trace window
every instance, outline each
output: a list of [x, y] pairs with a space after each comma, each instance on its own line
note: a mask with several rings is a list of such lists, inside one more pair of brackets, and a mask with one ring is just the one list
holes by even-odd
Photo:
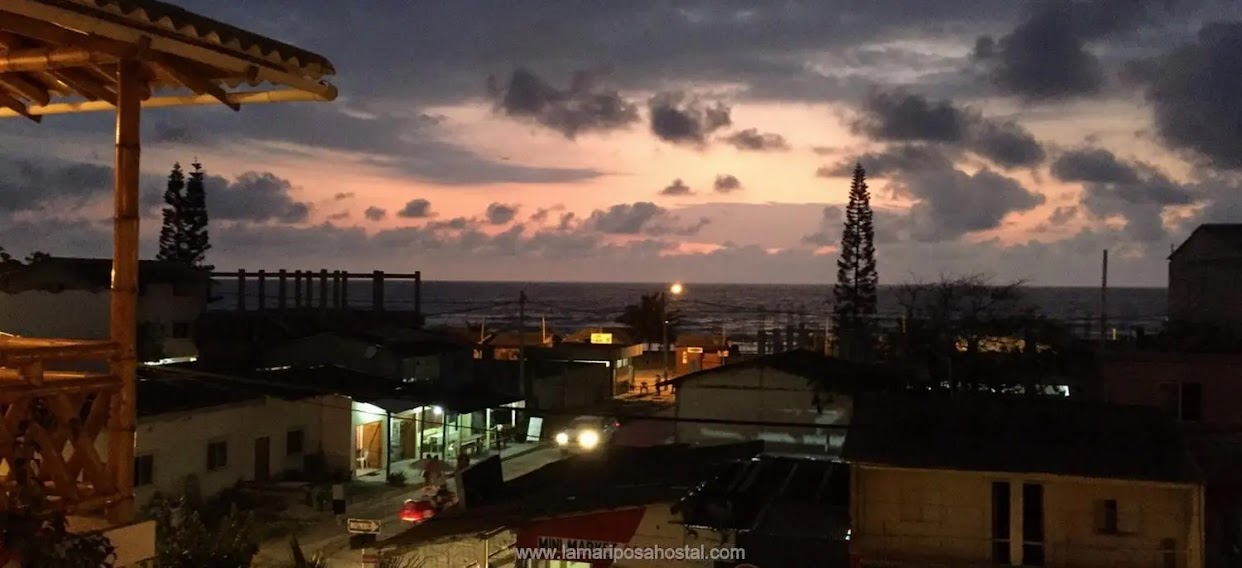
[[177, 322], [173, 324], [172, 338], [183, 339], [190, 337], [190, 324], [186, 322]]
[[292, 456], [302, 454], [304, 450], [304, 431], [301, 429], [296, 429], [294, 430], [288, 430], [286, 437], [286, 455]]
[[154, 456], [149, 454], [135, 457], [134, 462], [133, 485], [137, 487], [147, 486], [153, 484], [154, 462]]
[[1096, 517], [1095, 522], [1097, 534], [1119, 534], [1118, 502], [1113, 499], [1096, 501]]
[[1180, 419], [1184, 421], [1192, 421], [1196, 422], [1202, 420], [1202, 387], [1201, 383], [1195, 382], [1186, 382], [1181, 384]]
[[228, 464], [228, 448], [227, 441], [217, 441], [208, 443], [207, 452], [207, 471], [215, 471], [226, 468]]

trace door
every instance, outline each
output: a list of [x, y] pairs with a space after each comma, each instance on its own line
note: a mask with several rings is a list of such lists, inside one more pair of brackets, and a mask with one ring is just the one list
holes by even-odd
[[255, 440], [254, 451], [254, 480], [261, 482], [269, 481], [270, 477], [270, 437], [260, 437]]
[[991, 521], [992, 563], [999, 565], [1009, 565], [1011, 558], [1010, 550], [1011, 526], [1011, 511], [1010, 482], [997, 481], [992, 483], [991, 508]]
[[1022, 504], [1023, 512], [1023, 556], [1022, 560], [1024, 566], [1045, 566], [1044, 529], [1044, 494], [1042, 484], [1027, 483], [1023, 485], [1023, 500]]

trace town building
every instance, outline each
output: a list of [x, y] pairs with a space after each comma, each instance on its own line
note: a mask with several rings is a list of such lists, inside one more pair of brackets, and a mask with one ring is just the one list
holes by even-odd
[[685, 335], [677, 337], [674, 347], [674, 376], [678, 376], [716, 368], [727, 363], [731, 354], [730, 347], [726, 338], [721, 335]]
[[1236, 336], [1242, 333], [1242, 224], [1205, 224], [1200, 226], [1169, 256], [1168, 275], [1168, 316], [1171, 323], [1198, 328], [1206, 328]]
[[[389, 554], [424, 562], [423, 568], [453, 568], [470, 565], [504, 565], [515, 560], [515, 548], [540, 549], [552, 557], [525, 563], [526, 568], [590, 568], [593, 563], [573, 561], [561, 553], [563, 547], [607, 547], [623, 545], [675, 549], [683, 546], [728, 549], [727, 543], [698, 539], [697, 534], [683, 523], [673, 506], [687, 493], [731, 462], [750, 459], [762, 451], [762, 443], [748, 443], [692, 449], [677, 445], [642, 448], [612, 447], [603, 455], [560, 460], [505, 484], [494, 497], [450, 515], [431, 519], [377, 545]], [[622, 560], [610, 565], [622, 568], [642, 566], [685, 567], [712, 565], [699, 559]]]
[[334, 365], [407, 383], [422, 383], [448, 388], [471, 381], [474, 374], [474, 363], [471, 346], [455, 337], [416, 329], [390, 329], [365, 332], [324, 332], [288, 340], [264, 349], [262, 357], [264, 366], [295, 365]]
[[855, 422], [844, 447], [844, 457], [851, 465], [851, 552], [859, 566], [911, 567], [977, 565], [1070, 567], [1079, 566], [1201, 568], [1204, 564], [1204, 484], [1176, 430], [1158, 410], [1144, 407], [1101, 405], [1055, 398], [931, 393], [890, 393], [860, 397], [855, 406]]
[[807, 350], [794, 350], [755, 358], [743, 362], [683, 375], [667, 382], [675, 391], [676, 442], [694, 445], [708, 445], [758, 439], [766, 442], [768, 451], [821, 456], [838, 454], [845, 439], [845, 429], [851, 422], [853, 396], [859, 390], [884, 388], [888, 379], [879, 369], [826, 356], [821, 353]]
[[607, 377], [608, 398], [630, 392], [634, 388], [635, 376], [634, 359], [644, 354], [642, 344], [614, 343], [612, 334], [603, 334], [595, 339], [599, 342], [583, 342], [561, 341], [556, 342], [550, 347], [528, 349], [527, 357], [541, 360], [551, 363], [569, 363], [577, 365], [590, 365], [600, 368], [599, 372]]
[[[112, 259], [72, 258], [51, 257], [0, 271], [0, 331], [27, 337], [67, 337], [83, 339], [96, 339], [109, 337], [109, 306]], [[139, 261], [138, 317], [140, 357], [149, 360], [194, 356], [199, 354], [194, 339], [195, 323], [207, 304], [209, 280], [206, 273], [174, 262]]]

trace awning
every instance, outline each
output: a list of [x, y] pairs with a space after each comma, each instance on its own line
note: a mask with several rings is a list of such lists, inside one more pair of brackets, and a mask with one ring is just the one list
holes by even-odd
[[325, 57], [153, 0], [4, 0], [0, 5], [0, 117], [25, 116], [37, 121], [40, 115], [110, 110], [117, 106], [119, 60], [140, 60], [145, 83], [142, 107], [223, 104], [237, 110], [240, 104], [289, 101], [333, 101], [337, 89], [322, 79], [336, 71]]

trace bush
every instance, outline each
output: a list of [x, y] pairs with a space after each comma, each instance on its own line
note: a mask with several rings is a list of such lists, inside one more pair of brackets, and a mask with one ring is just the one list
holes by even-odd
[[387, 480], [388, 485], [395, 487], [400, 487], [406, 485], [407, 480], [406, 473], [401, 471], [388, 473]]

